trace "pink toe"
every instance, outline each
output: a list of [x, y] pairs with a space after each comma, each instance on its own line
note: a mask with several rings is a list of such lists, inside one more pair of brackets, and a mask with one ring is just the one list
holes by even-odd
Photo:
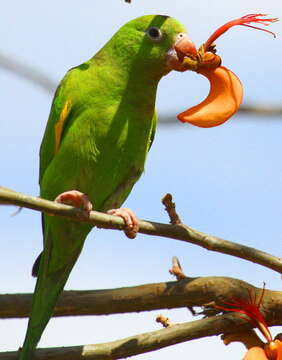
[[81, 208], [87, 212], [90, 212], [92, 209], [92, 205], [87, 195], [83, 193], [76, 190], [73, 190], [62, 193], [56, 197], [55, 202], [57, 202], [73, 206], [79, 208]]
[[124, 220], [126, 227], [124, 231], [127, 237], [131, 238], [135, 238], [139, 229], [139, 223], [138, 219], [133, 211], [127, 208], [121, 208], [117, 209], [112, 209], [107, 212], [109, 214], [121, 217]]

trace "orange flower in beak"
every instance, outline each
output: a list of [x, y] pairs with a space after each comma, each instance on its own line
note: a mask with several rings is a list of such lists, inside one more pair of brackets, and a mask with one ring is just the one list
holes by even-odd
[[242, 101], [243, 95], [243, 89], [240, 80], [233, 72], [226, 68], [221, 66], [221, 60], [219, 56], [215, 54], [215, 48], [214, 41], [229, 29], [236, 25], [240, 25], [249, 27], [267, 32], [271, 34], [275, 37], [274, 33], [268, 30], [250, 25], [250, 23], [258, 23], [264, 25], [268, 25], [279, 20], [276, 18], [260, 18], [266, 14], [250, 14], [228, 22], [216, 30], [199, 49], [197, 54], [198, 60], [196, 67], [191, 66], [191, 56], [183, 59], [182, 67], [187, 66], [187, 69], [194, 70], [207, 78], [210, 82], [210, 91], [206, 99], [199, 104], [181, 113], [177, 116], [180, 121], [187, 122], [200, 127], [212, 127], [222, 124], [238, 111]]

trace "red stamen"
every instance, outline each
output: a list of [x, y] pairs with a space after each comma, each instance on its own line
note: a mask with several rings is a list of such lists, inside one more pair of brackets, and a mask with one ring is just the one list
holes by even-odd
[[216, 305], [216, 308], [223, 309], [221, 310], [236, 312], [244, 315], [248, 317], [248, 318], [239, 315], [239, 317], [245, 320], [250, 322], [254, 325], [258, 327], [268, 342], [272, 342], [272, 337], [265, 319], [263, 315], [260, 310], [261, 305], [264, 293], [264, 287], [258, 302], [257, 301], [255, 294], [252, 295], [251, 291], [248, 289], [249, 298], [247, 300], [238, 298], [233, 298], [231, 302], [227, 302], [224, 304], [232, 306], [231, 308], [223, 306]]
[[250, 27], [259, 30], [267, 32], [271, 34], [275, 37], [276, 37], [275, 33], [271, 32], [271, 31], [250, 25], [247, 24], [252, 23], [258, 23], [267, 26], [279, 20], [278, 18], [267, 18], [263, 19], [258, 17], [266, 16], [266, 14], [249, 14], [234, 20], [228, 22], [216, 30], [208, 39], [204, 44], [204, 51], [208, 51], [209, 48], [215, 40], [232, 27], [236, 25], [240, 25]]

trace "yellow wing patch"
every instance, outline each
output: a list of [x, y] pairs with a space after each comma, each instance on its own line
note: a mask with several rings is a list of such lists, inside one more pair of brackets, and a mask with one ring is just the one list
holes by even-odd
[[61, 139], [64, 127], [65, 122], [68, 116], [71, 109], [71, 101], [67, 100], [62, 110], [58, 121], [56, 122], [55, 127], [55, 152], [56, 154], [59, 149], [60, 143], [61, 143]]

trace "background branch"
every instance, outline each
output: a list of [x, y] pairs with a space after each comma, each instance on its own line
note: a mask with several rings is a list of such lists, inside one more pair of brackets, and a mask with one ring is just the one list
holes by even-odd
[[[179, 225], [171, 225], [141, 220], [139, 233], [170, 238], [194, 244], [210, 250], [230, 255], [250, 261], [264, 266], [282, 274], [282, 259], [259, 250], [223, 239], [218, 237], [203, 233], [197, 230], [191, 228], [183, 224]], [[26, 195], [0, 186], [0, 204], [5, 205], [14, 205], [28, 208], [68, 218], [77, 221], [90, 223], [99, 227], [105, 228], [122, 230], [124, 226], [123, 220], [119, 217], [114, 216], [94, 211], [91, 212], [89, 218], [85, 218], [84, 213], [79, 209], [66, 205], [57, 203], [36, 197]]]
[[0, 53], [0, 67], [12, 73], [17, 76], [22, 78], [40, 87], [49, 93], [52, 94], [55, 90], [57, 86], [56, 82], [51, 79], [46, 75], [32, 65], [29, 65], [26, 63], [18, 60], [14, 57], [8, 56]]
[[[262, 121], [266, 120], [265, 117], [272, 117], [273, 120], [281, 121], [282, 115], [282, 108], [274, 105], [264, 104], [246, 104], [239, 107], [238, 113], [243, 114], [249, 115], [248, 120], [253, 121]], [[160, 120], [160, 124], [167, 125], [172, 125], [177, 122], [176, 117], [177, 113], [165, 114], [159, 113]], [[185, 124], [188, 126], [192, 126], [193, 125]]]
[[[41, 87], [44, 90], [51, 94], [53, 94], [59, 82], [54, 81], [47, 75], [33, 66], [19, 60], [12, 56], [4, 55], [3, 52], [0, 56], [0, 67], [36, 85]], [[282, 116], [282, 108], [268, 104], [245, 104], [240, 107], [239, 112], [243, 113], [252, 114], [256, 116], [254, 119], [257, 121], [259, 116], [269, 116], [276, 117], [280, 120]], [[160, 114], [160, 124], [175, 124], [177, 123], [175, 114]], [[124, 0], [130, 4], [131, 0]]]

